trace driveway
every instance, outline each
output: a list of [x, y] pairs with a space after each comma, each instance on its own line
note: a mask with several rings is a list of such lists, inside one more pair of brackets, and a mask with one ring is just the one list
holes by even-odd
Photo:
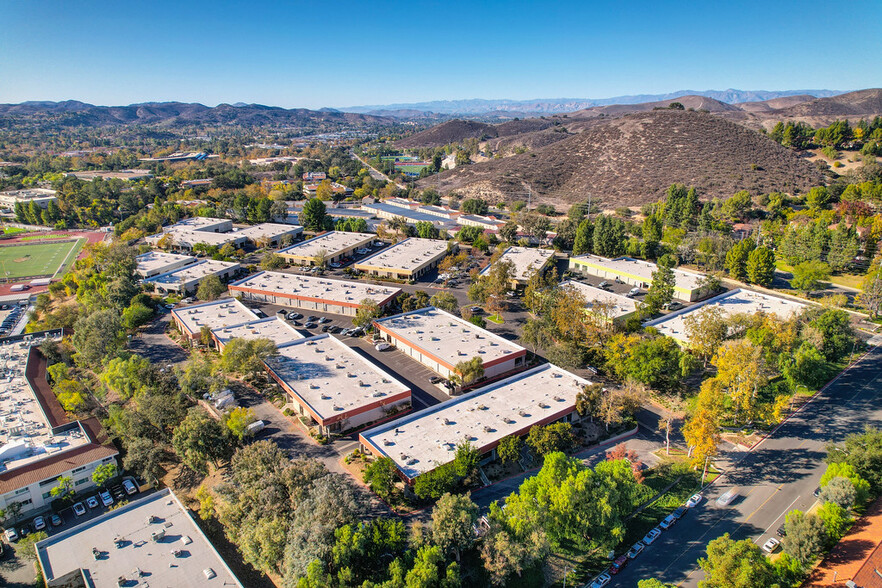
[[171, 319], [171, 312], [164, 312], [154, 322], [138, 332], [129, 342], [129, 350], [146, 358], [155, 365], [163, 365], [174, 364], [186, 361], [189, 357], [188, 353], [173, 341], [165, 334]]

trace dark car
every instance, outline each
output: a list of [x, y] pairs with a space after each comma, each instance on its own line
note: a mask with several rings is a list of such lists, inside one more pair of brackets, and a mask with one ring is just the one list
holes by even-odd
[[628, 561], [627, 555], [622, 555], [615, 560], [610, 568], [609, 572], [614, 575], [620, 571], [627, 565]]
[[313, 329], [317, 327], [318, 326], [317, 323], [313, 322], [307, 322], [302, 326], [307, 329]]
[[301, 326], [304, 324], [301, 322], [296, 320], [292, 320], [291, 323], [292, 325], [297, 326]]
[[817, 498], [818, 497], [819, 497], [821, 492], [821, 488], [819, 487], [817, 487], [813, 492], [813, 496]]
[[335, 326], [330, 326], [329, 328], [329, 332], [335, 334], [339, 333], [342, 331], [341, 327]]
[[321, 332], [327, 332], [330, 330], [330, 326], [328, 325], [323, 325], [321, 329]]
[[439, 376], [433, 376], [429, 378], [429, 382], [433, 384], [437, 384], [443, 381], [445, 379]]
[[677, 519], [681, 518], [687, 511], [686, 507], [681, 506], [674, 510], [672, 513]]
[[318, 317], [314, 316], [310, 316], [305, 319], [308, 323], [312, 322], [316, 322], [318, 321]]
[[786, 530], [784, 525], [782, 525], [777, 528], [776, 533], [779, 537], [785, 537], [786, 535]]
[[53, 514], [50, 518], [50, 522], [52, 526], [60, 526], [62, 525], [64, 521], [62, 517], [61, 516], [57, 514]]

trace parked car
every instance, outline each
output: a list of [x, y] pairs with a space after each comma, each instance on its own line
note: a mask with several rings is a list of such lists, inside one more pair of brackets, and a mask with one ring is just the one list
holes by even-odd
[[250, 435], [255, 435], [260, 432], [266, 428], [266, 424], [263, 420], [259, 420], [249, 424], [246, 428], [246, 433]]
[[284, 309], [279, 309], [276, 314], [282, 317], [283, 318], [285, 317], [287, 313], [286, 312]]
[[351, 331], [350, 331], [349, 335], [353, 337], [360, 337], [364, 336], [365, 332], [363, 328], [357, 328]]
[[668, 515], [660, 524], [659, 522], [659, 527], [665, 530], [669, 529], [677, 520], [673, 515]]
[[57, 526], [61, 526], [64, 522], [63, 518], [59, 515], [58, 514], [55, 514], [51, 515], [50, 520], [51, 525], [57, 527]]
[[46, 522], [43, 516], [37, 516], [33, 521], [34, 531], [40, 531], [46, 528]]
[[786, 529], [784, 525], [782, 525], [777, 528], [776, 533], [779, 537], [785, 537], [786, 535]]
[[91, 509], [96, 509], [100, 506], [99, 505], [97, 498], [94, 496], [90, 496], [90, 497], [86, 499], [86, 505]]
[[610, 285], [607, 281], [602, 281], [598, 286], [599, 288], [604, 289], [610, 289], [611, 286]]
[[650, 545], [660, 536], [662, 531], [658, 528], [653, 528], [643, 537], [642, 542], [646, 545]]
[[128, 495], [132, 495], [137, 494], [138, 490], [134, 483], [130, 480], [126, 479], [127, 480], [123, 480], [123, 487]]
[[738, 490], [734, 488], [729, 490], [718, 498], [716, 501], [719, 506], [727, 506], [733, 502], [738, 496]]
[[307, 322], [302, 326], [307, 329], [313, 329], [317, 327], [318, 326], [317, 323], [313, 322]]
[[327, 318], [328, 317], [323, 317], [319, 319], [318, 322], [322, 324], [331, 322], [331, 319]]
[[817, 487], [813, 492], [813, 496], [817, 498], [818, 497], [819, 497], [821, 492], [821, 488], [819, 487]]
[[697, 493], [693, 495], [686, 501], [685, 506], [688, 508], [693, 508], [700, 504], [704, 496], [700, 493]]
[[683, 308], [683, 304], [680, 303], [675, 301], [674, 301], [666, 303], [662, 308], [665, 310], [674, 311]]
[[676, 519], [680, 519], [687, 511], [686, 507], [682, 506], [675, 509], [672, 513], [672, 514]]
[[640, 288], [635, 287], [630, 290], [627, 294], [628, 297], [633, 297], [640, 294], [641, 292]]
[[303, 318], [303, 315], [299, 313], [291, 312], [287, 314], [287, 319], [290, 320], [294, 320], [298, 319]]
[[331, 325], [328, 330], [330, 333], [337, 334], [341, 332], [343, 330], [339, 327], [334, 325]]
[[375, 345], [375, 349], [382, 352], [383, 351], [387, 350], [392, 347], [389, 343], [382, 341]]
[[301, 322], [296, 320], [292, 320], [291, 323], [294, 326], [301, 326], [304, 324]]
[[608, 585], [611, 580], [611, 576], [608, 572], [604, 572], [595, 578], [595, 580], [590, 584], [589, 588], [603, 588]]
[[342, 267], [342, 264], [338, 262], [331, 262], [330, 264], [329, 262], [329, 267], [336, 269]]
[[379, 241], [374, 241], [373, 244], [374, 247], [382, 247], [386, 244], [382, 241], [381, 241], [377, 240]]
[[437, 384], [443, 381], [445, 379], [439, 376], [433, 376], [429, 378], [429, 382], [432, 384]]
[[645, 546], [641, 541], [637, 541], [632, 547], [626, 554], [627, 559], [634, 559], [644, 550]]
[[330, 330], [330, 326], [328, 325], [323, 325], [321, 328], [321, 332], [327, 332]]
[[306, 318], [306, 322], [316, 322], [318, 321], [318, 317], [314, 316], [311, 315]]
[[125, 500], [126, 494], [121, 485], [114, 485], [110, 490], [112, 497], [118, 501]]
[[106, 507], [111, 506], [114, 502], [113, 498], [109, 492], [105, 490], [99, 494], [102, 504]]
[[6, 529], [5, 534], [7, 541], [11, 543], [16, 541], [20, 538], [18, 534], [14, 528]]
[[628, 559], [626, 555], [622, 555], [615, 559], [609, 571], [610, 574], [615, 575], [628, 564]]
[[779, 540], [775, 538], [770, 538], [763, 544], [762, 549], [766, 552], [770, 554], [776, 551], [780, 544]]
[[473, 314], [483, 312], [483, 310], [482, 308], [477, 306], [474, 306], [469, 309]]
[[73, 510], [76, 516], [82, 516], [86, 514], [86, 509], [82, 502], [78, 502], [73, 505]]

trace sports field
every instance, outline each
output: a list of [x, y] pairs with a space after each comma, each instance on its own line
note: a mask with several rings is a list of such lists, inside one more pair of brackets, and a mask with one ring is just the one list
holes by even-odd
[[75, 240], [60, 242], [24, 243], [0, 247], [0, 279], [5, 278], [12, 280], [23, 278], [51, 277], [61, 268], [72, 264], [86, 240], [81, 238]]

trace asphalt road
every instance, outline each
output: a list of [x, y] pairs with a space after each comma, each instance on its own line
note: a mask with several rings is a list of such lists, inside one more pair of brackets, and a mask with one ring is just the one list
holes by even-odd
[[[783, 524], [785, 514], [794, 509], [807, 510], [816, 500], [813, 494], [825, 469], [826, 444], [830, 441], [841, 441], [849, 434], [862, 431], [865, 425], [882, 426], [882, 351], [877, 346], [852, 367], [844, 372], [839, 379], [743, 458], [705, 492], [706, 500], [686, 515], [616, 576], [610, 586], [634, 587], [640, 579], [653, 578], [686, 587], [695, 587], [703, 575], [697, 564], [709, 541], [727, 533], [736, 539], [750, 538], [760, 546]], [[721, 495], [734, 487], [740, 495], [730, 506], [718, 506], [715, 501]]]

